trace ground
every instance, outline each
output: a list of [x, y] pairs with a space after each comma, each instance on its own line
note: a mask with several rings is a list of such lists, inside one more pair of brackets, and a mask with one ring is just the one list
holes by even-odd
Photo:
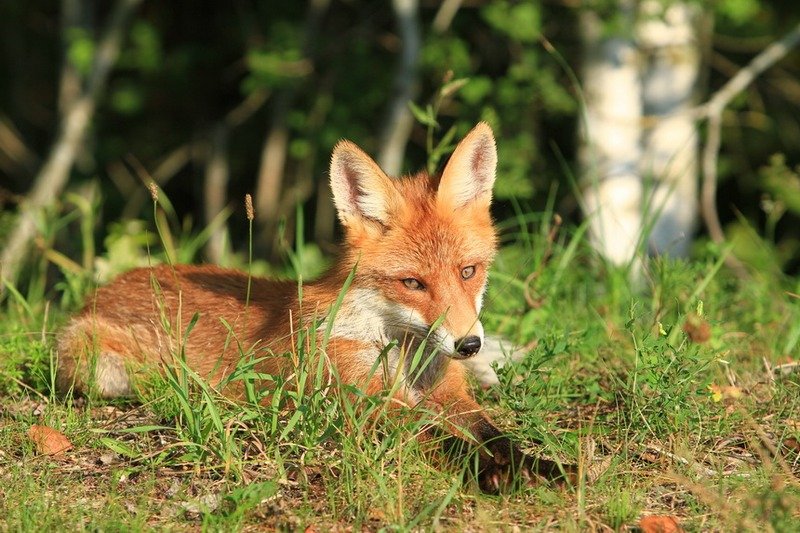
[[573, 486], [534, 485], [500, 496], [484, 495], [462, 477], [462, 465], [447, 464], [413, 438], [423, 425], [418, 419], [381, 416], [386, 401], [352, 394], [346, 402], [328, 388], [311, 395], [297, 395], [292, 383], [272, 382], [273, 403], [230, 402], [186, 370], [151, 379], [131, 402], [105, 402], [93, 397], [62, 397], [52, 392], [53, 335], [91, 288], [67, 281], [51, 291], [7, 292], [0, 319], [0, 530], [140, 530], [151, 529], [327, 530], [438, 529], [457, 531], [512, 530], [651, 530], [660, 525], [692, 531], [796, 531], [800, 522], [800, 301], [797, 280], [762, 271], [740, 279], [723, 265], [725, 251], [708, 246], [689, 261], [652, 258], [641, 277], [604, 265], [582, 241], [582, 227], [557, 236], [545, 225], [539, 230], [510, 235], [493, 272], [484, 321], [487, 328], [526, 346], [522, 360], [500, 371], [500, 384], [487, 389], [474, 386], [480, 402], [530, 452], [580, 466], [580, 480]]

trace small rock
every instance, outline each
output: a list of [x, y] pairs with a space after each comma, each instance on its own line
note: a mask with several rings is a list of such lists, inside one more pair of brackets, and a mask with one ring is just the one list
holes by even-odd
[[115, 459], [115, 454], [111, 452], [107, 452], [100, 455], [98, 459], [98, 463], [104, 465], [109, 465], [113, 463]]

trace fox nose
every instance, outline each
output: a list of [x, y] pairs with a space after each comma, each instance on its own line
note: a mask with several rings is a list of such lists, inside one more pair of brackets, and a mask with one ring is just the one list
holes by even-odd
[[470, 357], [478, 353], [482, 345], [480, 337], [473, 335], [461, 339], [455, 343], [458, 354], [465, 358]]

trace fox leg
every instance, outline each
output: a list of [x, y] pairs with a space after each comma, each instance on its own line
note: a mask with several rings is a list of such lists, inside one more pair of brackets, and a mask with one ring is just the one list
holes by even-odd
[[450, 453], [457, 455], [471, 455], [476, 457], [476, 469], [474, 473], [483, 492], [496, 493], [512, 487], [519, 481], [530, 483], [538, 479], [555, 481], [574, 480], [575, 471], [574, 467], [545, 459], [533, 457], [523, 453], [515, 443], [498, 429], [468, 392], [467, 385], [460, 365], [450, 363], [442, 380], [430, 393], [428, 401], [441, 411], [445, 418], [446, 429], [453, 436], [444, 442]]

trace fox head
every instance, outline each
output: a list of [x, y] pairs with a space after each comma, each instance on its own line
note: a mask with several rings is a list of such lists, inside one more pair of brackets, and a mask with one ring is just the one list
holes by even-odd
[[440, 176], [430, 176], [424, 172], [401, 178], [389, 178], [371, 158], [355, 145], [343, 140], [333, 150], [330, 172], [331, 186], [338, 215], [345, 229], [345, 252], [349, 266], [357, 264], [355, 286], [368, 288], [374, 309], [379, 309], [389, 335], [401, 341], [409, 335], [418, 339], [431, 334], [439, 350], [453, 358], [464, 359], [477, 354], [485, 339], [479, 316], [487, 281], [487, 272], [496, 252], [496, 236], [489, 211], [497, 161], [495, 141], [491, 128], [485, 123], [478, 123], [458, 145]]

